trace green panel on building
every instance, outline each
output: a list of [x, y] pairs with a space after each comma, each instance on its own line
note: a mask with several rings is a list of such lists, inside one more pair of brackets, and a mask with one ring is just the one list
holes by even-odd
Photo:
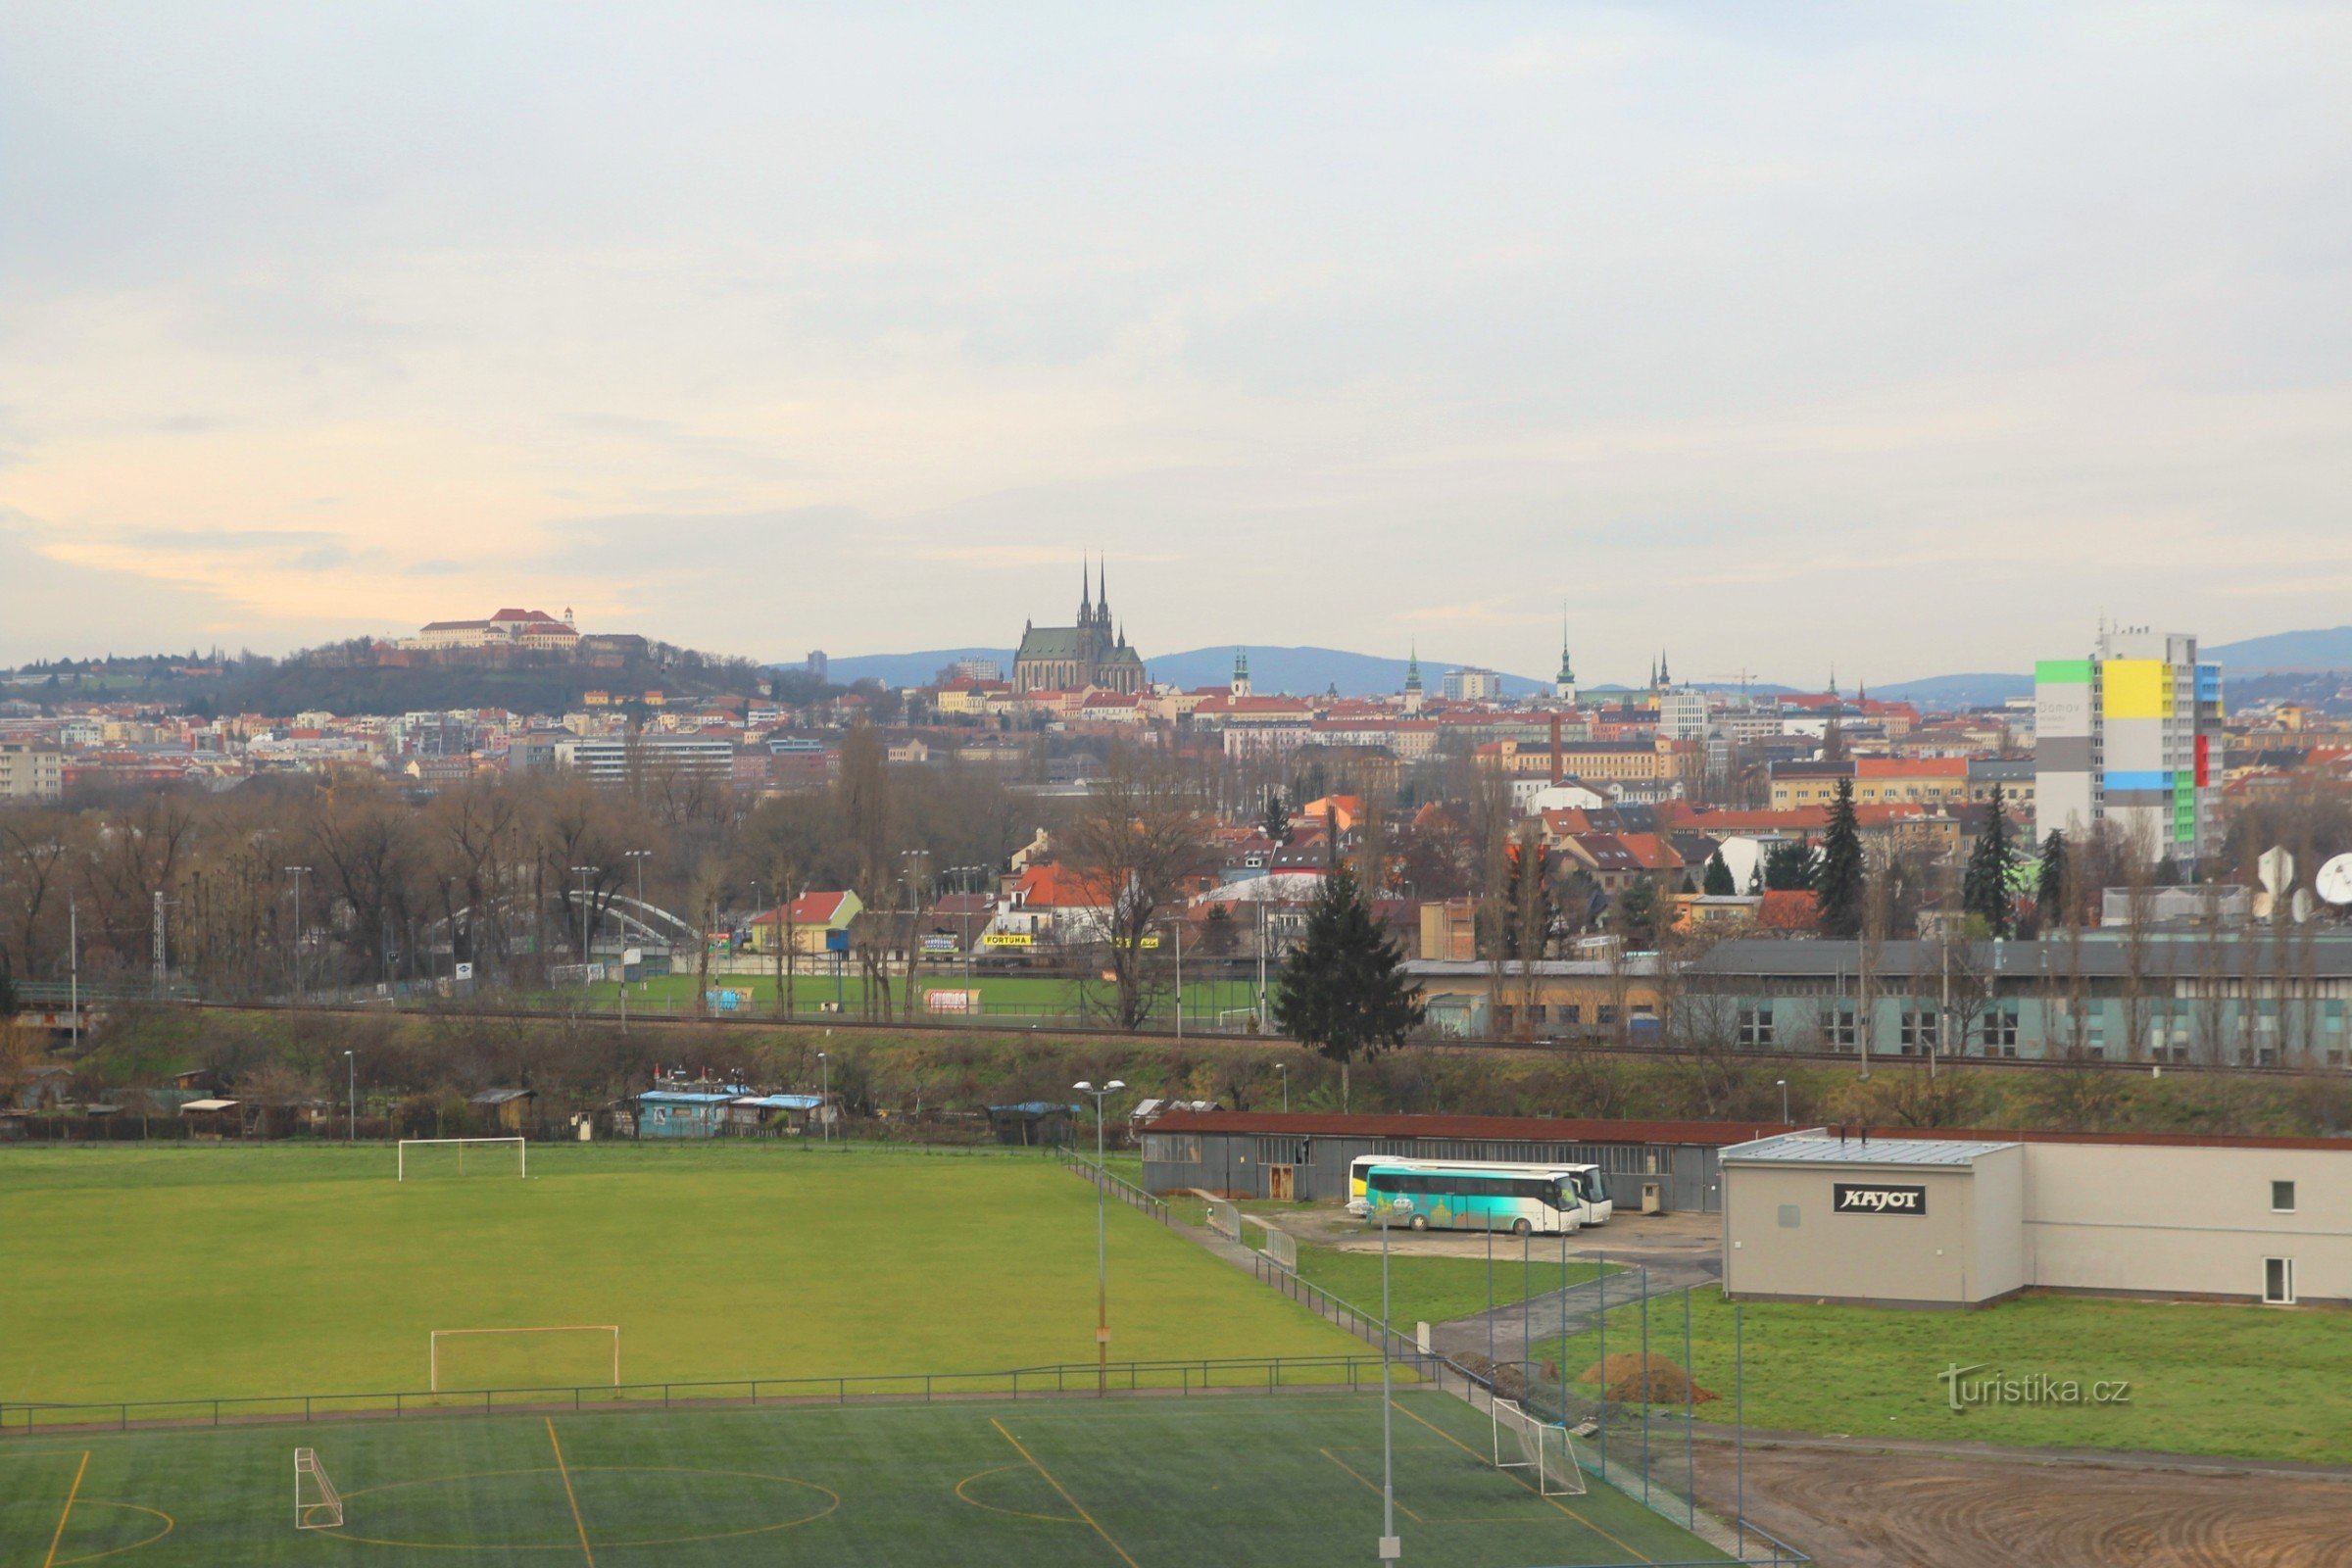
[[2095, 663], [2091, 661], [2040, 661], [2035, 663], [2034, 678], [2037, 683], [2052, 684], [2091, 684], [2095, 677]]

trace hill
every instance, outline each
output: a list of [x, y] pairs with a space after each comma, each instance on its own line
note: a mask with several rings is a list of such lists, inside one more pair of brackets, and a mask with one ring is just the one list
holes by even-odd
[[[1253, 688], [1262, 693], [1321, 694], [1336, 687], [1342, 696], [1369, 696], [1401, 691], [1408, 661], [1315, 646], [1280, 647], [1250, 646], [1248, 650]], [[870, 677], [892, 686], [925, 685], [943, 668], [964, 658], [995, 660], [1009, 679], [1014, 655], [1011, 649], [957, 648], [830, 659], [828, 678], [843, 685]], [[1146, 658], [1151, 679], [1186, 688], [1229, 683], [1236, 650], [1230, 646], [1213, 646]], [[1523, 695], [1546, 688], [1549, 683], [1506, 673], [1502, 683], [1506, 695]], [[1434, 696], [1443, 673], [1456, 664], [1439, 660], [1422, 661], [1425, 681]]]
[[2232, 673], [2273, 671], [2352, 670], [2352, 625], [2324, 629], [2295, 630], [2203, 647], [2201, 657], [2223, 664]]

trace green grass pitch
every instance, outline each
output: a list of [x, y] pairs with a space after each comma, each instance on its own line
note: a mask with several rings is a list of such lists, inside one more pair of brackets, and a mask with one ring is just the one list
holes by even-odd
[[[0, 1401], [72, 1401], [409, 1391], [427, 1387], [429, 1332], [449, 1328], [616, 1324], [622, 1328], [624, 1382], [995, 1370], [1095, 1359], [1096, 1199], [1090, 1186], [1035, 1152], [929, 1154], [734, 1143], [533, 1147], [528, 1181], [513, 1178], [513, 1154], [470, 1153], [464, 1179], [432, 1170], [397, 1185], [387, 1146], [0, 1150]], [[1107, 1209], [1112, 1359], [1361, 1354], [1365, 1347], [1139, 1214], [1115, 1202]], [[609, 1379], [610, 1338], [468, 1341], [445, 1368], [444, 1387], [533, 1387]]]
[[[1168, 1568], [1180, 1564], [1322, 1564], [1372, 1560], [1380, 1524], [1381, 1407], [1377, 1394], [963, 1402], [385, 1420], [0, 1439], [0, 1562], [64, 1568], [104, 1558], [122, 1568], [187, 1565], [610, 1564], [956, 1564], [960, 1568]], [[1546, 1499], [1488, 1462], [1489, 1427], [1468, 1405], [1423, 1390], [1396, 1397], [1396, 1522], [1408, 1560], [1462, 1568], [1729, 1560], [1616, 1492]], [[295, 1530], [292, 1451], [314, 1446], [345, 1500], [341, 1530]]]

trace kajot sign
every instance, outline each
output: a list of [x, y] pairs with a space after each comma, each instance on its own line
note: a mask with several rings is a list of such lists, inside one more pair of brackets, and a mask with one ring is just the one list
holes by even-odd
[[1927, 1211], [1925, 1186], [1899, 1186], [1834, 1183], [1834, 1212], [1924, 1217]]

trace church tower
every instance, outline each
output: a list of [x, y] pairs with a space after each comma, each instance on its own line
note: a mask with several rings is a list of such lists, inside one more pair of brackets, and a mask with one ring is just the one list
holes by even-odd
[[1251, 691], [1247, 653], [1245, 649], [1237, 648], [1234, 671], [1231, 682], [1230, 695], [1236, 699], [1248, 698]]
[[1573, 669], [1568, 643], [1566, 610], [1563, 606], [1561, 662], [1554, 683], [1554, 695], [1558, 701], [1569, 706], [1576, 705], [1578, 694], [1576, 677]]
[[1418, 714], [1422, 710], [1424, 695], [1423, 680], [1417, 659], [1417, 644], [1412, 649], [1403, 684], [1403, 710], [1408, 714]]

